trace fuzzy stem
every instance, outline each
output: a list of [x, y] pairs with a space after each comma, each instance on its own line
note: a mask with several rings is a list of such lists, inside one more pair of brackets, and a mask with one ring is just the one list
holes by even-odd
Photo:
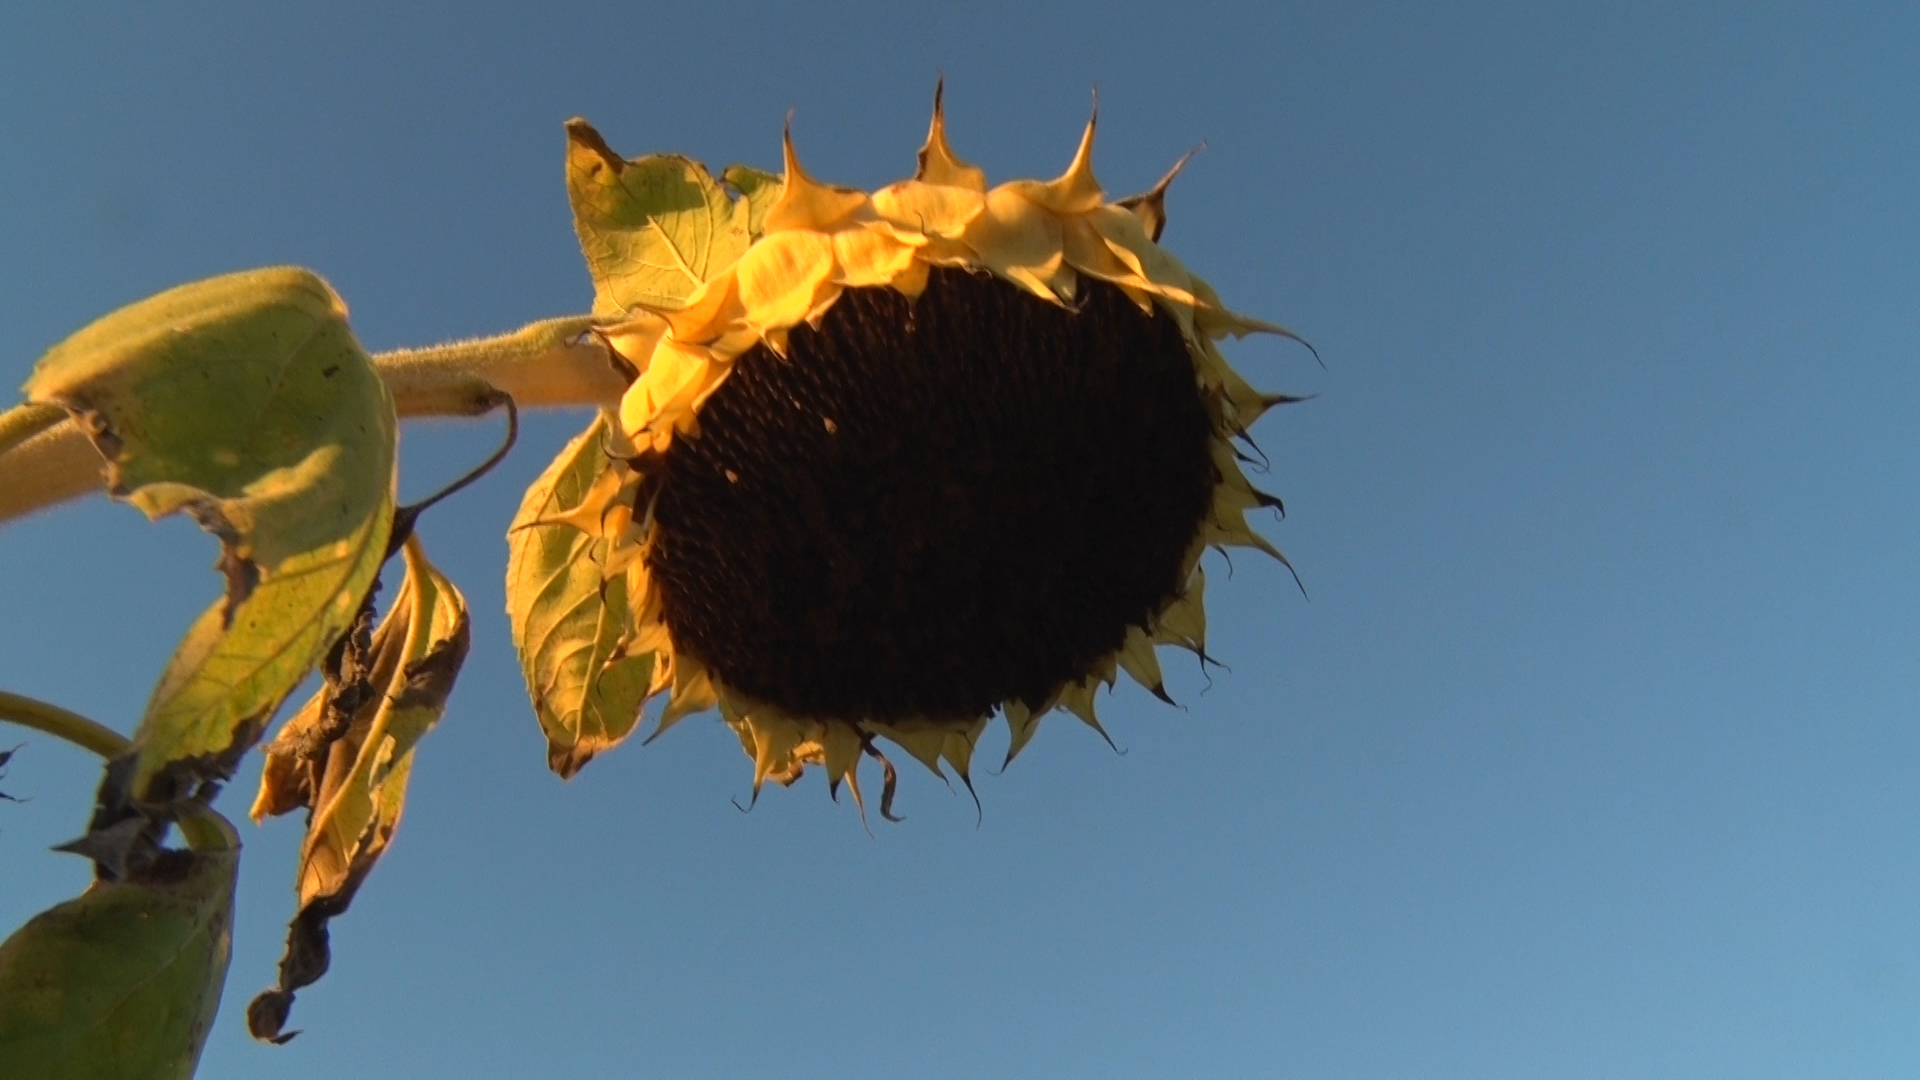
[[522, 408], [594, 406], [617, 400], [627, 385], [599, 339], [581, 336], [595, 325], [591, 316], [572, 316], [536, 322], [506, 335], [375, 354], [372, 360], [393, 393], [400, 417], [483, 415], [497, 406], [486, 391], [505, 392]]
[[103, 489], [105, 485], [104, 462], [92, 443], [69, 419], [59, 423], [0, 455], [0, 523]]
[[[608, 406], [617, 401], [627, 384], [601, 340], [584, 335], [595, 323], [589, 315], [539, 321], [509, 334], [373, 355], [372, 361], [393, 394], [398, 415], [403, 418], [481, 416], [496, 407], [498, 392], [509, 394], [521, 409]], [[102, 459], [84, 434], [60, 411], [50, 427], [41, 406], [25, 406], [0, 414], [0, 524], [101, 489], [105, 476]], [[12, 444], [6, 438], [15, 427], [22, 430]]]
[[26, 403], [0, 414], [0, 456], [14, 447], [66, 419], [66, 412], [61, 406], [49, 403]]

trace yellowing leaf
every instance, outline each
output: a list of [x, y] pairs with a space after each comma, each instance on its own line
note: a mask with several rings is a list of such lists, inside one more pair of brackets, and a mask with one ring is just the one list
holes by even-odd
[[205, 777], [223, 777], [258, 736], [268, 717], [351, 622], [383, 559], [392, 516], [396, 426], [391, 397], [347, 325], [345, 305], [321, 279], [301, 269], [274, 268], [219, 277], [169, 290], [100, 319], [45, 354], [24, 389], [31, 400], [67, 407], [107, 460], [110, 492], [154, 517], [183, 510], [220, 539], [227, 594], [193, 625], [160, 680], [133, 741], [138, 758], [126, 796], [152, 802], [169, 802]]
[[769, 190], [766, 174], [739, 167], [728, 170], [726, 178], [744, 194], [737, 200], [699, 163], [678, 155], [655, 155], [623, 160], [587, 122], [578, 119], [568, 122], [567, 183], [577, 232], [596, 288], [595, 316], [615, 317], [641, 306], [664, 309], [677, 308], [695, 288], [733, 264], [746, 250], [780, 187], [776, 179]]
[[238, 849], [219, 851], [166, 851], [134, 879], [96, 883], [85, 894], [33, 918], [0, 946], [0, 1075], [10, 1080], [91, 1080], [108, 1077], [130, 1080], [184, 1080], [191, 1077], [217, 1010], [230, 956], [232, 907]]
[[346, 322], [346, 305], [320, 278], [290, 266], [188, 283], [114, 312], [51, 349], [24, 386], [31, 401], [64, 404], [107, 460], [109, 491], [154, 517], [182, 510], [219, 538], [228, 594], [189, 629], [159, 682], [133, 740], [138, 760], [130, 785], [133, 798], [166, 801], [200, 778], [227, 775], [281, 701], [349, 625], [383, 560], [394, 510], [394, 403]]
[[254, 1036], [277, 1041], [296, 990], [317, 980], [327, 967], [326, 920], [345, 911], [358, 887], [388, 846], [401, 818], [414, 745], [439, 719], [469, 645], [469, 624], [464, 598], [426, 559], [418, 538], [409, 538], [404, 548], [407, 575], [392, 607], [370, 644], [351, 637], [343, 649], [341, 670], [329, 672], [328, 684], [297, 713], [268, 747], [261, 791], [253, 812], [256, 819], [305, 806], [310, 812], [299, 872], [299, 912], [293, 922], [278, 987], [257, 997], [248, 1010]]
[[624, 740], [635, 728], [655, 670], [653, 652], [627, 653], [630, 625], [626, 574], [606, 574], [610, 543], [602, 528], [618, 526], [621, 507], [588, 505], [590, 499], [617, 495], [617, 485], [595, 484], [615, 466], [603, 451], [607, 423], [602, 417], [568, 445], [528, 491], [510, 531], [506, 597], [512, 632], [532, 700], [548, 743], [550, 768], [567, 778], [596, 755]]

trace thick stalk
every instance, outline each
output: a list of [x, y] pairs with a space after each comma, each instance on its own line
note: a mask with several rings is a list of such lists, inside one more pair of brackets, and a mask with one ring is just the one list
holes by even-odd
[[394, 397], [400, 417], [482, 415], [495, 407], [488, 390], [508, 393], [520, 409], [589, 406], [617, 401], [627, 382], [614, 366], [603, 343], [584, 333], [595, 324], [589, 315], [538, 321], [510, 334], [377, 354], [372, 359]]
[[0, 414], [0, 456], [19, 444], [62, 422], [67, 417], [64, 409], [57, 405], [26, 403]]
[[[519, 408], [589, 407], [613, 404], [627, 384], [599, 339], [581, 336], [594, 324], [590, 316], [577, 316], [537, 322], [511, 334], [377, 354], [372, 359], [394, 397], [400, 418], [479, 416], [493, 409], [496, 391], [511, 395]], [[102, 460], [86, 437], [68, 420], [61, 420], [10, 447], [0, 441], [0, 524], [102, 489], [105, 476]], [[0, 414], [0, 440], [4, 439], [9, 419], [25, 434], [50, 418], [38, 405]]]

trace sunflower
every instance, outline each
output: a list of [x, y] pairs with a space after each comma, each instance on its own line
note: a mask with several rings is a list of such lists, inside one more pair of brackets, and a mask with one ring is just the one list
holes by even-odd
[[857, 764], [864, 755], [883, 762], [888, 816], [896, 774], [875, 740], [894, 742], [938, 774], [950, 765], [966, 784], [975, 743], [995, 714], [1009, 725], [1008, 763], [1028, 744], [1044, 714], [1061, 707], [1102, 734], [1094, 693], [1123, 671], [1166, 700], [1156, 645], [1176, 645], [1206, 659], [1201, 556], [1211, 546], [1249, 546], [1286, 559], [1246, 523], [1248, 511], [1281, 504], [1248, 483], [1236, 445], [1264, 410], [1292, 398], [1259, 393], [1226, 363], [1216, 342], [1260, 331], [1294, 337], [1287, 329], [1230, 312], [1208, 284], [1159, 246], [1167, 189], [1180, 164], [1146, 194], [1109, 203], [1091, 169], [1097, 112], [1064, 175], [994, 185], [948, 146], [939, 95], [914, 177], [870, 193], [821, 183], [804, 171], [787, 132], [783, 178], [749, 246], [675, 305], [634, 305], [603, 336], [636, 375], [619, 405], [611, 467], [569, 519], [610, 542], [604, 573], [621, 578], [631, 613], [624, 653], [653, 655], [650, 694], [668, 695], [654, 737], [689, 714], [717, 706], [754, 762], [754, 795], [768, 779], [789, 785], [813, 764], [860, 799]]

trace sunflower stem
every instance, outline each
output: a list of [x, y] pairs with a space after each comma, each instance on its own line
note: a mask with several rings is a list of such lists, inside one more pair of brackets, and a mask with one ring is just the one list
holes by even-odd
[[[400, 418], [477, 417], [496, 409], [499, 393], [508, 394], [521, 409], [611, 406], [625, 389], [626, 379], [613, 362], [604, 343], [588, 334], [596, 323], [592, 316], [580, 315], [540, 321], [508, 334], [375, 354], [372, 361], [393, 394]], [[0, 524], [102, 489], [105, 476], [101, 459], [86, 437], [57, 406], [25, 405], [0, 415]]]
[[573, 407], [611, 403], [621, 395], [627, 382], [614, 366], [603, 343], [587, 334], [596, 323], [592, 316], [581, 315], [538, 321], [509, 334], [375, 354], [373, 360], [392, 393], [400, 417], [447, 416], [479, 416], [498, 407], [488, 390], [509, 394], [520, 408]]
[[108, 761], [121, 756], [131, 750], [131, 743], [125, 736], [88, 718], [56, 705], [14, 693], [0, 691], [0, 719], [50, 735], [90, 751]]
[[[10, 692], [0, 691], [0, 719], [58, 738], [109, 761], [131, 752], [132, 744], [125, 736], [91, 719], [53, 704]], [[237, 850], [240, 846], [239, 834], [228, 820], [204, 804], [192, 803], [181, 807], [178, 823], [182, 835], [194, 851]]]
[[25, 403], [0, 414], [0, 455], [4, 455], [10, 449], [66, 419], [66, 412], [60, 405], [49, 403]]

